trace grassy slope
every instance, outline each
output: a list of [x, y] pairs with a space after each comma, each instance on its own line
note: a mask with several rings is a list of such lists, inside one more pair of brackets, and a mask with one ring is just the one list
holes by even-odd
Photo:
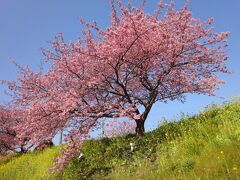
[[5, 160], [1, 162], [0, 167], [0, 179], [3, 180], [22, 180], [29, 179], [33, 180], [42, 179], [49, 179], [52, 175], [47, 170], [51, 167], [55, 157], [59, 154], [58, 147], [54, 147], [52, 148], [47, 149], [43, 152], [37, 152], [37, 151], [26, 154], [21, 156], [13, 157], [10, 154]]
[[[48, 168], [51, 167], [55, 157], [60, 153], [57, 147], [48, 149], [43, 152], [34, 152], [18, 157], [10, 157], [0, 160], [0, 179], [82, 179], [87, 178], [98, 179], [136, 179], [195, 179], [199, 177], [203, 179], [238, 179], [240, 176], [240, 102], [234, 102], [220, 107], [214, 106], [195, 116], [182, 118], [181, 121], [172, 123], [164, 123], [157, 129], [147, 134], [141, 139], [132, 136], [107, 139], [86, 141], [83, 149], [84, 157], [79, 160], [78, 158], [74, 159], [70, 165], [63, 173], [53, 174], [49, 174]], [[136, 145], [135, 151], [131, 153], [129, 143], [133, 141]]]

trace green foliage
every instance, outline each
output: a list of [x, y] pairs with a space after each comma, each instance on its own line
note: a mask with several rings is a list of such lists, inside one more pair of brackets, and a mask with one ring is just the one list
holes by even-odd
[[19, 155], [21, 154], [14, 153], [10, 153], [4, 156], [0, 156], [0, 167], [4, 166], [6, 164], [17, 157], [21, 156]]
[[[154, 131], [146, 133], [144, 137], [140, 138], [130, 135], [125, 137], [105, 138], [98, 140], [91, 140], [85, 141], [82, 152], [85, 155], [81, 158], [76, 157], [65, 170], [66, 171], [53, 174], [49, 173], [49, 169], [52, 165], [56, 156], [59, 154], [58, 148], [50, 148], [42, 152], [34, 152], [18, 157], [13, 156], [0, 161], [0, 179], [104, 179], [173, 179], [238, 179], [240, 175], [240, 103], [237, 101], [233, 101], [220, 106], [213, 105], [208, 107], [202, 112], [197, 115], [190, 117], [183, 116], [179, 122], [163, 123]], [[129, 143], [135, 143], [134, 151], [132, 153]]]
[[22, 156], [18, 155], [15, 159], [12, 158], [8, 163], [4, 163], [0, 165], [0, 179], [3, 180], [10, 180], [29, 179], [33, 180], [44, 179], [50, 179], [52, 178], [52, 174], [50, 173], [50, 169], [53, 163], [55, 158], [59, 155], [59, 152], [58, 147], [51, 147], [53, 148], [49, 148], [42, 152], [36, 151], [29, 153], [21, 155]]

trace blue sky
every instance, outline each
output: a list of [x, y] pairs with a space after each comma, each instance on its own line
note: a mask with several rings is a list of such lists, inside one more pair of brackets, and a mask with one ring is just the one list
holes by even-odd
[[[0, 79], [15, 80], [17, 75], [17, 70], [11, 62], [13, 60], [22, 65], [30, 65], [33, 69], [37, 69], [39, 62], [43, 57], [40, 50], [41, 47], [48, 47], [47, 41], [52, 40], [57, 33], [62, 32], [66, 40], [76, 40], [80, 34], [82, 27], [79, 22], [80, 17], [88, 21], [97, 20], [100, 27], [105, 28], [110, 22], [110, 8], [108, 0], [34, 0], [0, 0]], [[170, 102], [167, 104], [160, 103], [156, 104], [150, 114], [146, 123], [146, 129], [148, 130], [156, 127], [159, 121], [164, 117], [171, 119], [177, 118], [180, 112], [190, 113], [195, 113], [201, 110], [207, 105], [213, 102], [220, 103], [240, 94], [240, 57], [239, 53], [240, 41], [240, 12], [239, 14], [240, 1], [236, 0], [191, 0], [189, 8], [193, 11], [193, 15], [203, 21], [210, 17], [215, 19], [214, 27], [216, 32], [226, 31], [230, 31], [229, 46], [228, 50], [229, 60], [228, 67], [236, 73], [229, 75], [220, 75], [227, 83], [222, 85], [220, 90], [216, 92], [217, 96], [213, 97], [198, 95], [188, 95], [185, 103], [175, 102]], [[153, 12], [158, 0], [148, 0], [146, 6], [146, 12]], [[0, 85], [0, 102], [5, 103], [10, 99], [4, 93], [4, 87]], [[185, 0], [176, 0], [176, 6], [179, 8], [184, 4]], [[141, 0], [132, 0], [133, 4], [140, 4]], [[122, 2], [128, 2], [125, 0]]]

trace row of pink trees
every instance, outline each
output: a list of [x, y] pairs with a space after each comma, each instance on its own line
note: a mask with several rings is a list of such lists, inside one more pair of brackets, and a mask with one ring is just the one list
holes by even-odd
[[51, 44], [52, 50], [42, 50], [50, 69], [42, 69], [38, 72], [32, 71], [28, 68], [20, 68], [21, 74], [17, 82], [6, 82], [13, 93], [13, 102], [17, 107], [24, 109], [23, 120], [17, 127], [19, 140], [31, 135], [31, 143], [36, 144], [53, 138], [61, 129], [66, 128], [70, 130], [68, 137], [69, 146], [59, 161], [59, 168], [72, 157], [74, 153], [80, 151], [82, 139], [96, 126], [98, 121], [105, 118], [115, 118], [126, 117], [136, 122], [136, 135], [141, 136], [145, 133], [144, 124], [155, 102], [165, 102], [175, 100], [183, 101], [187, 93], [214, 95], [214, 91], [223, 81], [217, 77], [216, 73], [227, 73], [225, 62], [227, 58], [224, 48], [228, 33], [213, 33], [212, 19], [203, 22], [193, 17], [191, 12], [187, 8], [187, 4], [179, 10], [175, 10], [173, 3], [165, 4], [160, 1], [154, 14], [144, 13], [144, 1], [139, 8], [132, 7], [130, 2], [127, 7], [118, 2], [112, 2], [112, 22], [106, 29], [99, 29], [95, 23], [88, 23], [80, 20], [87, 27], [77, 42], [66, 43], [60, 33]]
[[23, 111], [13, 109], [13, 108], [8, 107], [4, 106], [0, 106], [0, 155], [3, 155], [9, 152], [17, 152], [24, 153], [28, 151], [33, 145], [29, 143], [29, 137], [26, 137], [21, 140], [18, 138], [16, 128], [21, 122], [22, 121], [19, 117], [18, 114], [19, 116], [22, 112]]
[[114, 137], [125, 136], [130, 134], [134, 134], [135, 132], [136, 127], [136, 123], [134, 121], [128, 120], [111, 119], [110, 121], [103, 121], [102, 126], [102, 136], [105, 137], [109, 138]]
[[2, 106], [0, 108], [0, 153], [1, 155], [4, 154], [9, 151], [14, 151], [15, 149], [16, 143], [16, 133], [13, 129], [13, 128], [16, 124], [17, 123], [16, 119], [12, 119], [10, 115], [9, 110], [8, 110]]

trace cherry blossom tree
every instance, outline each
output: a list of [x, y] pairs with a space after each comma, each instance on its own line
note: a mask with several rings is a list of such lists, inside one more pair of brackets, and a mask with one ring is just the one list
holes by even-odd
[[28, 144], [28, 140], [30, 139], [25, 137], [25, 138], [21, 140], [18, 139], [16, 129], [15, 131], [15, 127], [21, 122], [21, 120], [18, 116], [20, 112], [21, 111], [15, 111], [15, 110], [8, 107], [2, 106], [0, 106], [0, 154], [5, 154], [8, 152], [15, 152], [24, 153], [28, 151], [33, 145]]
[[7, 152], [8, 151], [13, 150], [16, 143], [15, 139], [16, 135], [15, 131], [12, 130], [11, 125], [13, 122], [9, 115], [8, 111], [3, 107], [0, 107], [0, 154], [3, 154]]
[[104, 132], [103, 136], [110, 138], [110, 137], [125, 136], [129, 134], [134, 134], [136, 126], [136, 123], [133, 121], [127, 120], [123, 120], [113, 119], [109, 121], [104, 123], [103, 132]]
[[60, 33], [51, 44], [52, 50], [42, 49], [50, 69], [41, 69], [37, 73], [27, 68], [20, 68], [21, 74], [17, 82], [6, 82], [13, 93], [13, 102], [19, 107], [25, 109], [24, 121], [18, 126], [19, 138], [31, 136], [31, 142], [35, 144], [52, 139], [62, 128], [69, 129], [69, 146], [59, 161], [62, 165], [73, 156], [73, 152], [77, 152], [81, 147], [81, 140], [96, 126], [99, 119], [126, 117], [136, 122], [136, 134], [140, 136], [144, 134], [144, 124], [155, 102], [166, 102], [174, 100], [184, 101], [186, 94], [191, 93], [214, 95], [214, 91], [225, 81], [218, 78], [217, 73], [228, 73], [225, 63], [228, 58], [225, 51], [228, 32], [215, 33], [212, 25], [213, 19], [202, 22], [193, 16], [186, 3], [181, 9], [175, 10], [174, 3], [166, 4], [160, 1], [155, 12], [151, 14], [144, 12], [145, 0], [139, 8], [132, 7], [130, 2], [126, 8], [120, 1], [110, 3], [112, 7], [112, 22], [106, 29], [100, 29], [95, 22], [91, 23], [80, 20], [86, 27], [78, 41], [67, 43]]

